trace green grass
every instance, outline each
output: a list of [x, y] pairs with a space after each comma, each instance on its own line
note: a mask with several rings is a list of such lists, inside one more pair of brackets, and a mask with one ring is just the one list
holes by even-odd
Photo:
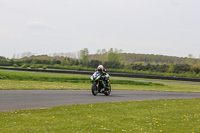
[[[0, 81], [0, 90], [17, 90], [21, 89], [30, 90], [34, 89], [37, 90], [45, 89], [62, 90], [86, 90], [91, 89], [90, 75], [80, 75], [66, 74], [44, 73], [28, 72], [14, 71], [10, 71], [0, 70], [0, 74], [2, 78], [3, 77]], [[112, 76], [110, 81], [112, 89], [113, 90], [134, 90], [155, 91], [166, 91], [187, 92], [199, 92], [200, 94], [200, 86], [198, 85], [179, 84], [173, 83], [164, 83], [140, 82], [128, 80], [124, 80], [112, 79]]]
[[16, 71], [8, 70], [0, 70], [0, 79], [5, 80], [11, 80], [28, 81], [37, 81], [54, 82], [63, 82], [84, 83], [88, 83], [90, 78], [89, 76], [85, 77], [87, 76], [74, 75], [64, 74], [45, 73], [31, 72]]
[[18, 110], [5, 112], [0, 112], [0, 133], [9, 132], [62, 132], [77, 133], [75, 132], [84, 133], [98, 133], [109, 132], [118, 133], [123, 132], [148, 133], [161, 133], [159, 132], [168, 133], [198, 133], [200, 130], [200, 99], [183, 99], [178, 100], [164, 100], [142, 101], [127, 102], [107, 103], [89, 104], [77, 105], [73, 105], [57, 107], [42, 109], [22, 110]]
[[[77, 83], [91, 83], [89, 75], [85, 76], [76, 75], [68, 74], [62, 74], [46, 73], [28, 72], [16, 71], [0, 70], [0, 79], [3, 80], [10, 80], [27, 81], [34, 81], [51, 82], [60, 82]], [[155, 85], [162, 86], [162, 84], [149, 82], [130, 81], [128, 80], [120, 80], [112, 79], [111, 82], [113, 84], [120, 84], [137, 85], [149, 85], [147, 86]]]
[[61, 82], [50, 82], [34, 81], [26, 81], [10, 80], [0, 80], [0, 90], [83, 90], [90, 89], [91, 85], [92, 84], [86, 83], [77, 83]]
[[[87, 90], [91, 89], [91, 83], [77, 83], [59, 82], [50, 82], [32, 81], [26, 81], [8, 80], [0, 80], [0, 90], [23, 90], [21, 89], [28, 90]], [[177, 84], [168, 83], [162, 83], [165, 85], [161, 86], [155, 85], [157, 86], [152, 85], [148, 86], [149, 85], [134, 85], [116, 84], [111, 84], [112, 90], [131, 90], [150, 91], [166, 91], [185, 92], [196, 92], [200, 93], [200, 86], [198, 85]]]

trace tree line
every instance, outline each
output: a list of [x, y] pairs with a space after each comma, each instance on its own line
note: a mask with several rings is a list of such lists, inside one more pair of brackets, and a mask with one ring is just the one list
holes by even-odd
[[143, 71], [169, 73], [189, 73], [200, 74], [200, 59], [187, 58], [171, 57], [154, 55], [134, 54], [121, 53], [124, 51], [112, 48], [108, 50], [108, 51], [104, 49], [100, 50], [97, 50], [97, 53], [92, 55], [89, 54], [89, 50], [86, 48], [84, 49], [83, 49], [78, 52], [79, 58], [70, 58], [65, 56], [61, 56], [55, 55], [56, 56], [40, 55], [38, 56], [32, 55], [28, 57], [24, 57], [19, 59], [8, 59], [4, 57], [0, 56], [0, 66], [9, 66], [27, 68], [41, 68], [45, 69], [49, 68], [58, 69], [69, 69], [94, 70], [98, 65], [102, 64], [105, 68], [110, 69], [126, 70]]

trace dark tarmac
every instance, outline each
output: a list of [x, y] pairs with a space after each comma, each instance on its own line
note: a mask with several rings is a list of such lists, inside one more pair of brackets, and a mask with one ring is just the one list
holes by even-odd
[[106, 96], [103, 94], [98, 94], [97, 96], [93, 96], [90, 90], [0, 90], [0, 111], [8, 111], [20, 109], [46, 108], [49, 107], [65, 105], [79, 104], [98, 103], [110, 102], [131, 101], [146, 100], [167, 99], [185, 99], [200, 98], [200, 93], [192, 93], [172, 92], [166, 92], [144, 91], [128, 91], [122, 90], [124, 91], [116, 90], [112, 91], [110, 96]]

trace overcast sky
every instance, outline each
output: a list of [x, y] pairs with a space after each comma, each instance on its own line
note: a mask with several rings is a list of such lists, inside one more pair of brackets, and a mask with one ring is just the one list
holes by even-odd
[[123, 49], [124, 52], [131, 53], [157, 54], [162, 55], [185, 57], [192, 53], [196, 58], [199, 58], [200, 52], [200, 0], [0, 0], [0, 56], [12, 58], [14, 54], [26, 52], [31, 52], [37, 54], [43, 54], [67, 52], [76, 52], [84, 48], [88, 48], [90, 53], [96, 53], [97, 49], [108, 49], [112, 48]]

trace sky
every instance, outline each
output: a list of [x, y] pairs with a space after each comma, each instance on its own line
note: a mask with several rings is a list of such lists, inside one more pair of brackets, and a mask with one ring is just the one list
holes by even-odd
[[133, 53], [150, 54], [186, 57], [191, 54], [196, 58], [200, 58], [200, 0], [0, 0], [0, 56], [12, 58], [14, 54], [20, 54], [24, 52], [30, 52], [38, 55], [42, 54], [76, 52], [87, 47], [90, 54], [94, 54], [99, 49], [107, 49], [114, 48], [121, 49], [127, 53]]

